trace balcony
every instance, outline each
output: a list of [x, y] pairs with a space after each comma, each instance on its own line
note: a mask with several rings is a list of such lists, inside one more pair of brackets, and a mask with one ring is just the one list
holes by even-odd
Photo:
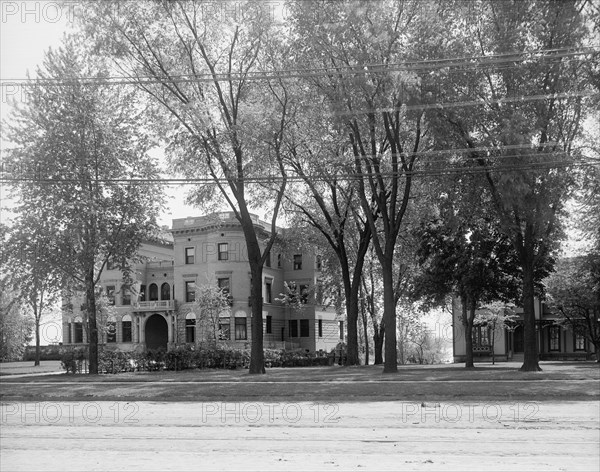
[[175, 300], [158, 300], [156, 301], [146, 301], [134, 303], [133, 306], [134, 311], [142, 312], [157, 311], [168, 311], [176, 309], [176, 305]]

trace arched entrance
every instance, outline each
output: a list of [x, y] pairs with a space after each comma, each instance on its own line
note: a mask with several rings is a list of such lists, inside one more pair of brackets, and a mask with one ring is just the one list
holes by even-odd
[[145, 327], [145, 340], [147, 349], [157, 349], [161, 348], [167, 351], [168, 335], [168, 327], [167, 322], [163, 316], [158, 314], [153, 314], [147, 321]]

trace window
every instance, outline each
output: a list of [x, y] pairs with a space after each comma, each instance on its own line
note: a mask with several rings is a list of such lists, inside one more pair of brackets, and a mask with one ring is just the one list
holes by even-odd
[[194, 313], [188, 313], [186, 316], [185, 329], [186, 343], [194, 343], [195, 341], [196, 319]]
[[228, 255], [228, 243], [219, 243], [218, 246], [218, 260], [223, 261], [229, 260]]
[[490, 340], [490, 327], [483, 325], [479, 326], [474, 326], [472, 329], [472, 337], [473, 349], [479, 351], [486, 351], [491, 349]]
[[587, 350], [586, 339], [583, 333], [579, 331], [576, 331], [574, 335], [574, 350], [577, 351], [585, 351]]
[[67, 324], [67, 335], [66, 337], [67, 341], [65, 341], [69, 344], [73, 343], [72, 342], [72, 324], [73, 323], [69, 322]]
[[195, 300], [195, 283], [191, 281], [186, 281], [185, 284], [186, 302], [194, 302]]
[[549, 351], [560, 351], [560, 326], [550, 326], [549, 329]]
[[149, 287], [149, 300], [152, 301], [157, 301], [158, 299], [158, 287], [156, 284], [152, 283]]
[[217, 281], [219, 289], [221, 290], [223, 294], [228, 295], [229, 295], [230, 291], [230, 279], [228, 278], [218, 278]]
[[122, 342], [132, 342], [132, 323], [130, 315], [125, 315], [122, 319]]
[[170, 300], [170, 285], [167, 283], [163, 283], [161, 286], [161, 300]]
[[289, 336], [293, 338], [298, 337], [298, 325], [297, 320], [289, 320], [289, 330], [290, 334]]
[[108, 320], [106, 327], [106, 342], [109, 343], [115, 343], [116, 341], [116, 320], [113, 318]]
[[193, 247], [186, 247], [185, 250], [185, 264], [194, 264], [195, 262], [195, 248]]
[[74, 325], [74, 343], [83, 343], [83, 326], [82, 322], [76, 322], [72, 325]]
[[219, 318], [219, 322], [218, 326], [219, 332], [219, 340], [229, 340], [230, 338], [230, 319], [228, 318]]
[[121, 294], [122, 301], [122, 305], [127, 305], [125, 306], [131, 305], [131, 292], [128, 286], [123, 286], [121, 287], [122, 295]]
[[300, 337], [309, 337], [309, 320], [307, 319], [301, 319], [300, 322]]
[[293, 270], [301, 270], [302, 268], [302, 254], [297, 254], [293, 256]]
[[142, 302], [146, 300], [146, 285], [141, 285], [140, 287], [140, 291], [139, 298], [141, 302]]
[[236, 317], [235, 320], [235, 340], [246, 340], [247, 338], [247, 328], [246, 317]]
[[266, 317], [266, 334], [272, 334], [272, 316], [268, 315]]
[[268, 303], [272, 303], [272, 282], [270, 281], [266, 281], [265, 284], [265, 302]]
[[282, 256], [280, 252], [277, 256], [277, 267], [280, 268], [282, 267]]
[[324, 320], [320, 319], [318, 321], [318, 337], [323, 337], [323, 321]]
[[115, 305], [115, 286], [111, 285], [106, 287], [106, 293], [108, 300], [108, 304], [111, 305]]
[[344, 338], [344, 323], [343, 321], [339, 321], [339, 337], [342, 341]]

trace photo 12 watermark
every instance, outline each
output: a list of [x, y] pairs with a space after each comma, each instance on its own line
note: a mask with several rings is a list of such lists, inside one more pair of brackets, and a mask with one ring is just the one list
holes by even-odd
[[401, 402], [396, 412], [399, 416], [402, 423], [420, 424], [443, 423], [473, 423], [480, 422], [495, 423], [502, 422], [513, 423], [539, 421], [538, 414], [540, 407], [537, 402], [520, 402], [508, 403], [492, 402], [479, 404], [450, 402], [446, 403], [428, 402]]
[[300, 422], [325, 425], [338, 423], [340, 419], [339, 414], [339, 405], [335, 403], [313, 403], [309, 404], [290, 402], [205, 402], [201, 404], [200, 424], [272, 424], [287, 425], [296, 424]]
[[138, 424], [139, 405], [134, 402], [6, 402], [0, 404], [0, 424], [48, 425], [59, 424], [81, 425], [90, 424]]

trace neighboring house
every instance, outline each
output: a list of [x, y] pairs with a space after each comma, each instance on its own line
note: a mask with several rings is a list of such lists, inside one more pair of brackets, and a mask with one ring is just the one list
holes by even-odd
[[[206, 216], [173, 220], [172, 243], [144, 243], [138, 253], [148, 261], [135, 267], [132, 287], [124, 286], [120, 272], [109, 267], [103, 273], [100, 283], [114, 309], [110, 309], [106, 320], [101, 320], [100, 343], [123, 350], [170, 348], [182, 345], [199, 345], [206, 340], [207, 333], [203, 332], [198, 313], [194, 306], [196, 286], [213, 283], [230, 293], [230, 308], [219, 316], [220, 344], [249, 349], [251, 340], [251, 311], [249, 300], [251, 279], [243, 230], [232, 212], [221, 212]], [[288, 248], [286, 254], [274, 248], [263, 270], [263, 331], [265, 348], [303, 349], [312, 353], [331, 351], [343, 338], [343, 322], [339, 321], [334, 311], [319, 304], [321, 289], [319, 281], [320, 260], [317, 256]], [[66, 345], [85, 344], [87, 340], [81, 308], [82, 299], [72, 301], [73, 310], [63, 310], [63, 340]], [[285, 306], [276, 300], [284, 290], [284, 282], [294, 283], [304, 295], [300, 309]], [[267, 238], [271, 226], [255, 217], [256, 230]]]
[[[540, 360], [563, 360], [592, 359], [594, 355], [594, 347], [582, 334], [573, 332], [568, 326], [561, 324], [561, 317], [550, 312], [544, 303], [535, 299], [535, 312], [536, 328], [539, 356]], [[515, 321], [510, 328], [500, 328], [496, 330], [494, 342], [494, 354], [497, 360], [508, 360], [523, 361], [524, 352], [523, 313], [522, 308], [517, 308]], [[460, 300], [455, 298], [452, 305], [453, 328], [453, 358], [456, 363], [465, 362], [465, 337]], [[492, 346], [492, 334], [490, 326], [473, 326], [473, 342], [474, 360], [485, 361], [491, 360]]]

